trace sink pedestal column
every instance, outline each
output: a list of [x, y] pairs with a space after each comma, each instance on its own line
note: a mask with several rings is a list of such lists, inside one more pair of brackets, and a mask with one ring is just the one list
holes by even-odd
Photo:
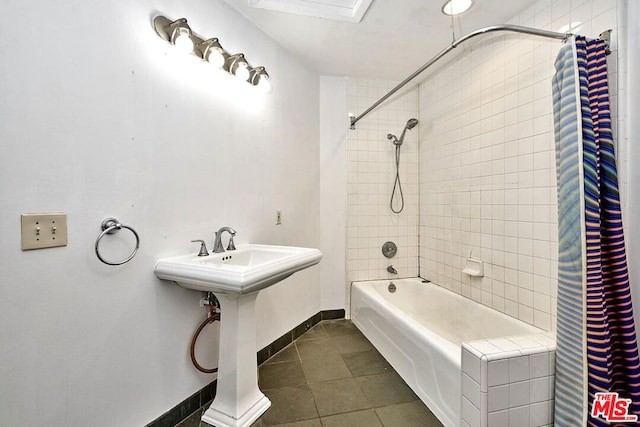
[[217, 427], [242, 427], [249, 426], [256, 420], [270, 407], [271, 403], [267, 397], [259, 390], [257, 376], [257, 359], [255, 317], [255, 304], [258, 292], [244, 295], [215, 294], [221, 305], [220, 344], [216, 395], [212, 404], [202, 416], [202, 420]]

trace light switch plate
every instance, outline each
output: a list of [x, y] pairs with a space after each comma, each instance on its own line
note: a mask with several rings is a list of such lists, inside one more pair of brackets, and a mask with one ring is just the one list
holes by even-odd
[[22, 250], [29, 250], [63, 246], [67, 246], [67, 217], [66, 213], [53, 213], [35, 214], [29, 213], [21, 215]]

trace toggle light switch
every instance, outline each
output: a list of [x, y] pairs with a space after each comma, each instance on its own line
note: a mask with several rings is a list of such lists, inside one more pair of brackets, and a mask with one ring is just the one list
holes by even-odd
[[66, 213], [49, 213], [45, 214], [21, 214], [21, 221], [22, 243], [22, 251], [29, 250], [63, 246], [67, 246], [67, 217]]

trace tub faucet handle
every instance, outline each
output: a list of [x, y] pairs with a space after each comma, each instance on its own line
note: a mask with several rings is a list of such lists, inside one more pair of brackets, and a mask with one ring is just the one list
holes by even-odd
[[208, 256], [209, 254], [207, 250], [206, 245], [204, 240], [201, 240], [197, 239], [199, 240], [193, 240], [190, 242], [198, 243], [198, 241], [201, 245], [200, 250], [198, 254], [199, 257], [204, 256]]

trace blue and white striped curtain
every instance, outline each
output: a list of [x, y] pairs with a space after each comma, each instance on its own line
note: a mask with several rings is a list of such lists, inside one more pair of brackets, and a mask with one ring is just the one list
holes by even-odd
[[582, 37], [575, 37], [561, 49], [556, 60], [556, 73], [553, 80], [554, 124], [558, 180], [559, 216], [558, 307], [555, 403], [555, 426], [603, 426], [618, 425], [590, 415], [595, 393], [616, 392], [623, 398], [631, 400], [628, 415], [640, 415], [640, 367], [627, 269], [610, 114], [606, 60], [606, 47], [601, 40], [587, 41]]

